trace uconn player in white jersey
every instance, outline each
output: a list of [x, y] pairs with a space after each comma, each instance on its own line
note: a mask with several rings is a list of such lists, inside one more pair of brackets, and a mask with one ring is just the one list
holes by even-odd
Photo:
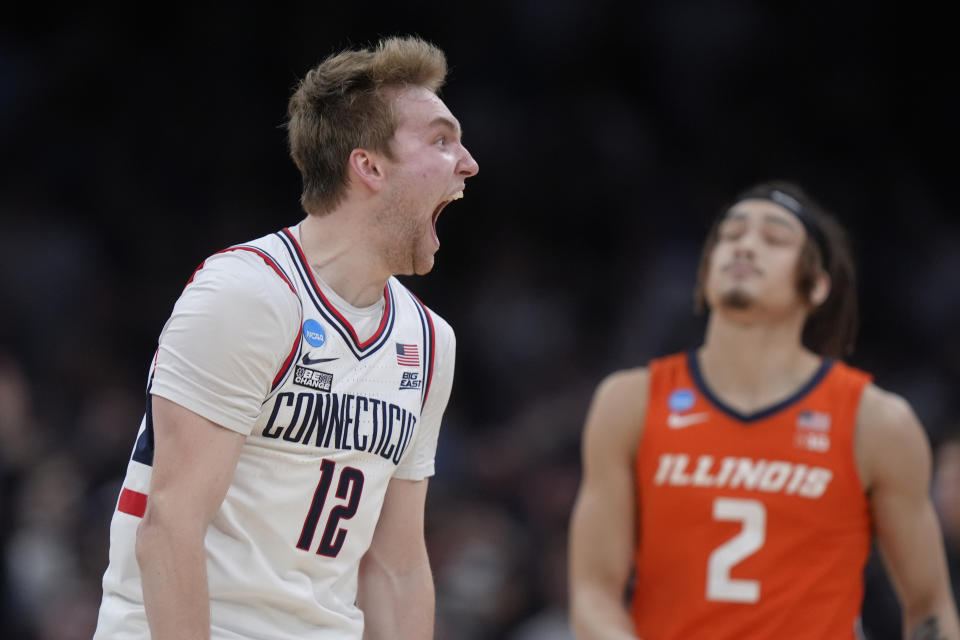
[[424, 503], [441, 420], [452, 386], [455, 340], [450, 326], [416, 299], [393, 275], [428, 273], [438, 246], [435, 219], [479, 169], [460, 139], [460, 125], [436, 94], [447, 72], [443, 52], [416, 38], [390, 38], [371, 50], [347, 51], [327, 59], [305, 77], [289, 103], [291, 153], [304, 179], [303, 205], [308, 214], [300, 224], [211, 256], [192, 276], [165, 326], [149, 374], [147, 407], [111, 525], [110, 556], [95, 639], [287, 639], [432, 638], [434, 594], [423, 534]]

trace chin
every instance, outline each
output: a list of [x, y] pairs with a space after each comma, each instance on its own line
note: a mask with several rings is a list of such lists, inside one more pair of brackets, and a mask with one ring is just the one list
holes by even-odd
[[413, 272], [416, 275], [425, 275], [431, 271], [432, 271], [435, 262], [433, 256], [430, 256], [429, 259], [419, 259], [414, 261]]
[[720, 294], [718, 301], [718, 306], [724, 308], [734, 310], [750, 310], [754, 305], [755, 301], [755, 297], [749, 293], [740, 289], [733, 289]]

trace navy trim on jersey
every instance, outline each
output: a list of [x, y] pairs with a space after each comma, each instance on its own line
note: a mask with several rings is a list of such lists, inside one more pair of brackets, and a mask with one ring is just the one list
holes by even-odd
[[745, 423], [751, 423], [771, 416], [785, 409], [801, 400], [818, 386], [830, 371], [835, 361], [831, 358], [824, 358], [821, 365], [812, 377], [794, 393], [784, 400], [771, 406], [749, 414], [743, 414], [729, 406], [712, 393], [702, 375], [695, 351], [688, 351], [687, 356], [687, 362], [690, 375], [698, 389], [712, 404], [735, 419]]
[[152, 369], [146, 391], [146, 404], [144, 420], [145, 429], [137, 439], [131, 458], [135, 461], [148, 466], [152, 467], [154, 455], [154, 436], [152, 414], [152, 399], [151, 390], [154, 377], [154, 372]]
[[302, 328], [304, 320], [301, 306], [300, 316], [297, 333], [291, 349], [285, 361], [278, 372], [273, 381], [270, 392], [267, 397], [268, 398], [281, 387], [284, 382], [294, 368], [294, 363], [299, 359], [302, 348]]
[[408, 291], [415, 304], [415, 306], [419, 314], [423, 331], [424, 355], [423, 360], [424, 386], [422, 394], [421, 411], [425, 406], [431, 384], [434, 365], [435, 333], [430, 313], [423, 304], [412, 292]]
[[282, 241], [294, 264], [307, 292], [321, 316], [341, 337], [346, 345], [358, 360], [362, 360], [379, 351], [388, 341], [395, 323], [396, 313], [396, 302], [389, 281], [384, 289], [385, 303], [384, 315], [377, 333], [363, 343], [359, 342], [354, 329], [327, 300], [315, 282], [310, 267], [305, 262], [298, 246], [289, 228], [275, 233]]

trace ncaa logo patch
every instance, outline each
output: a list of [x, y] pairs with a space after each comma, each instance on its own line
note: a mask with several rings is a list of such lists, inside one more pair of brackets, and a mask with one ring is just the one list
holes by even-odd
[[673, 391], [668, 398], [668, 407], [673, 412], [683, 412], [692, 408], [695, 403], [695, 395], [692, 389], [682, 388]]
[[325, 345], [325, 331], [322, 325], [317, 321], [313, 319], [309, 319], [304, 322], [302, 329], [302, 334], [305, 340], [313, 347], [319, 347]]

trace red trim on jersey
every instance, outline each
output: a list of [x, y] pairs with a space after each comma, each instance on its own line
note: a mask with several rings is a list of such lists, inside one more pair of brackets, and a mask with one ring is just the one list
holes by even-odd
[[238, 250], [249, 251], [256, 254], [281, 277], [293, 293], [299, 297], [296, 290], [291, 282], [267, 254], [253, 247], [231, 247], [218, 252], [214, 255]]
[[[268, 255], [255, 247], [239, 246], [224, 249], [212, 255], [216, 255], [233, 251], [248, 251], [257, 255], [272, 269], [277, 273], [295, 295], [299, 298], [299, 294], [290, 280]], [[300, 343], [300, 331], [298, 330], [297, 335], [291, 350], [278, 373], [270, 386], [275, 387], [287, 371]], [[192, 282], [196, 274], [205, 266], [206, 259], [196, 269], [187, 282], [187, 286]], [[155, 358], [154, 365], [157, 363]]]
[[186, 283], [184, 288], [189, 285], [193, 281], [196, 274], [204, 267], [206, 260], [203, 260], [198, 266], [191, 275]]
[[435, 361], [436, 340], [435, 335], [435, 329], [433, 324], [431, 315], [428, 309], [416, 295], [411, 292], [412, 296], [420, 306], [427, 319], [429, 330], [429, 344], [427, 346], [430, 351], [430, 365], [427, 374], [426, 386], [422, 406], [425, 407], [431, 384]]
[[145, 512], [148, 495], [125, 488], [123, 488], [119, 498], [117, 509], [119, 511], [137, 517], [142, 518]]
[[388, 285], [385, 285], [383, 292], [385, 303], [380, 325], [372, 336], [365, 341], [361, 343], [356, 332], [352, 326], [326, 298], [315, 280], [313, 272], [297, 239], [287, 227], [284, 229], [297, 251], [313, 286], [315, 291], [324, 305], [339, 321], [345, 329], [347, 329], [358, 348], [363, 349], [377, 340], [385, 329], [390, 312], [390, 298]]
[[301, 325], [301, 330], [298, 330], [290, 352], [272, 383], [271, 388], [274, 389], [289, 369], [289, 367], [300, 345], [302, 329], [302, 322]]
[[[231, 247], [217, 252], [212, 255], [216, 255], [233, 251], [249, 251], [257, 255], [281, 277], [295, 295], [298, 295], [292, 283], [267, 254], [253, 247]], [[204, 260], [195, 270], [186, 283], [188, 285], [192, 282], [196, 274], [204, 267], [206, 260]]]

